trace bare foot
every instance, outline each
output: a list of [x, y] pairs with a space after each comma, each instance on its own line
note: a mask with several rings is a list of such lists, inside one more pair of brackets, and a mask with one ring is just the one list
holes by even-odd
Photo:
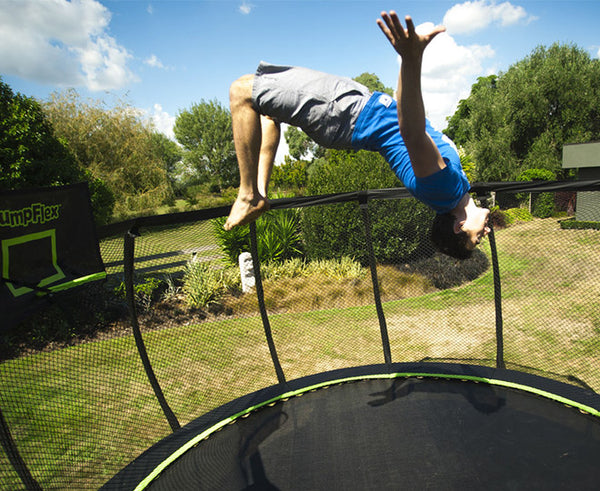
[[268, 200], [259, 195], [257, 198], [248, 199], [238, 196], [232, 207], [229, 215], [224, 225], [224, 230], [231, 230], [234, 226], [243, 225], [256, 219], [270, 208]]

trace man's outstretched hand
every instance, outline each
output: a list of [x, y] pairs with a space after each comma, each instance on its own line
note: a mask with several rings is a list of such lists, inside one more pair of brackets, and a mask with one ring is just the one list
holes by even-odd
[[416, 33], [414, 24], [410, 16], [405, 16], [406, 29], [404, 29], [395, 11], [390, 11], [388, 15], [387, 11], [381, 13], [381, 19], [377, 19], [377, 23], [382, 31], [399, 55], [403, 58], [420, 58], [429, 42], [440, 33], [445, 31], [445, 27], [441, 26], [436, 26], [431, 32], [421, 35]]

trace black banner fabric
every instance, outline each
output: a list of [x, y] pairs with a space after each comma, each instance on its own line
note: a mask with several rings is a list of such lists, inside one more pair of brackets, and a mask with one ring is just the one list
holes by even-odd
[[0, 287], [0, 329], [11, 326], [28, 311], [33, 309], [39, 297], [71, 288], [87, 282], [104, 278], [106, 274], [100, 254], [91, 208], [87, 183], [81, 183], [67, 186], [5, 191], [0, 192], [0, 269], [2, 280]]

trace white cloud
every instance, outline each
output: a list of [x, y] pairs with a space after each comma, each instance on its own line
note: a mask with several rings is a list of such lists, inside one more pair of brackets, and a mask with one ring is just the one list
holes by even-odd
[[250, 4], [245, 1], [240, 5], [239, 10], [239, 12], [245, 15], [246, 15], [250, 14], [254, 6], [255, 5]]
[[[437, 36], [427, 48], [423, 59], [422, 74], [422, 88], [424, 102], [428, 117], [434, 126], [441, 130], [447, 126], [446, 118], [455, 112], [458, 102], [469, 95], [471, 86], [479, 76], [487, 75], [494, 72], [493, 67], [484, 65], [484, 61], [493, 59], [495, 52], [489, 45], [477, 45], [465, 46], [457, 44], [453, 37], [446, 33], [442, 33]], [[417, 32], [430, 32], [434, 26], [431, 22], [417, 26]]]
[[165, 111], [160, 104], [156, 103], [153, 107], [152, 111], [148, 115], [148, 116], [154, 127], [158, 132], [162, 133], [175, 142], [175, 138], [173, 130], [176, 118]]
[[126, 65], [132, 56], [107, 33], [111, 15], [107, 8], [95, 0], [1, 0], [0, 5], [0, 72], [45, 84], [53, 84], [67, 86], [84, 86], [91, 90], [108, 90], [120, 88], [135, 80], [135, 76]]
[[166, 68], [162, 63], [157, 57], [156, 55], [152, 54], [150, 57], [145, 60], [144, 61], [145, 64], [155, 68], [164, 69]]
[[151, 15], [154, 13], [154, 9], [152, 5], [150, 3], [147, 7], [147, 13]]
[[494, 1], [484, 0], [474, 0], [455, 5], [448, 10], [445, 15], [443, 21], [443, 25], [447, 27], [447, 32], [453, 35], [458, 34], [468, 34], [485, 29], [492, 24], [497, 24], [503, 27], [513, 25], [519, 22], [523, 21], [528, 23], [536, 19], [527, 13], [523, 7], [513, 5], [509, 2], [504, 2], [499, 4]]

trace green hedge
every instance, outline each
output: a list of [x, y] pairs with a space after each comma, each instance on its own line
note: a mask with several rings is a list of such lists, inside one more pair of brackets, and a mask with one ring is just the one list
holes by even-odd
[[576, 229], [583, 230], [585, 229], [600, 230], [600, 222], [590, 221], [579, 221], [572, 219], [567, 220], [563, 220], [559, 222], [561, 229]]
[[[371, 201], [368, 206], [372, 229], [372, 239], [376, 257], [379, 262], [396, 264], [409, 261], [418, 256], [434, 254], [429, 239], [430, 224], [433, 217], [433, 211], [413, 198], [392, 201]], [[369, 261], [365, 244], [365, 229], [358, 203], [344, 203], [331, 206], [304, 209], [302, 217], [302, 231], [307, 256], [312, 259], [340, 258], [346, 256], [354, 258], [364, 264]], [[309, 175], [308, 193], [313, 195], [402, 186], [400, 182], [380, 155], [370, 152], [329, 151], [325, 159], [314, 164]]]

